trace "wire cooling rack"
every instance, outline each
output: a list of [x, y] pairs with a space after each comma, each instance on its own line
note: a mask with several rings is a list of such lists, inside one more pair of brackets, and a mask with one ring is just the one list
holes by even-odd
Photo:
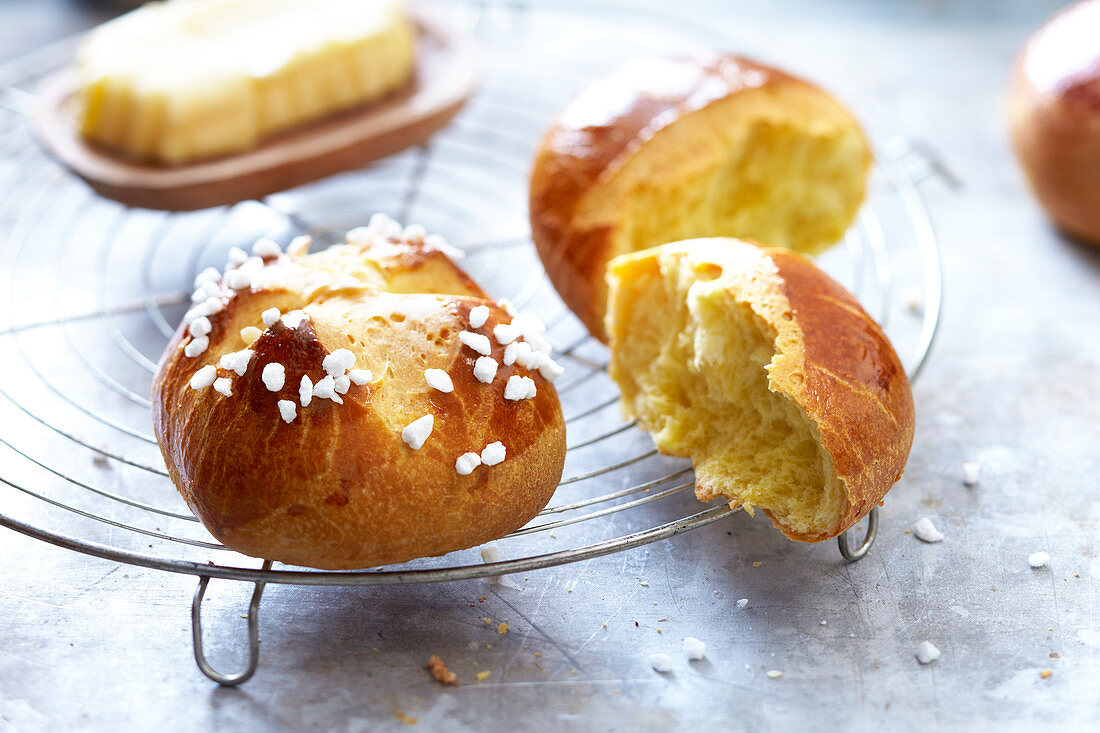
[[[693, 499], [690, 463], [658, 455], [650, 440], [617, 412], [617, 392], [605, 372], [607, 354], [560, 302], [532, 251], [525, 219], [526, 174], [533, 146], [556, 109], [584, 83], [632, 56], [730, 46], [706, 30], [652, 15], [584, 5], [587, 21], [579, 24], [568, 8], [547, 9], [514, 2], [462, 4], [445, 8], [483, 47], [485, 76], [481, 90], [451, 126], [424, 145], [360, 170], [255, 201], [200, 212], [170, 213], [126, 208], [101, 198], [45, 156], [32, 138], [25, 112], [36, 82], [71, 59], [74, 40], [50, 47], [0, 69], [0, 436], [0, 524], [55, 545], [97, 557], [200, 578], [192, 609], [196, 660], [204, 673], [221, 684], [238, 684], [253, 675], [258, 659], [258, 609], [264, 584], [391, 585], [484, 577], [533, 570], [626, 550], [715, 522], [732, 512], [725, 504], [705, 506]], [[368, 571], [334, 572], [278, 567], [225, 550], [199, 524], [168, 481], [151, 429], [148, 397], [156, 361], [185, 309], [195, 272], [224, 263], [227, 250], [266, 235], [282, 242], [306, 232], [324, 247], [379, 210], [440, 233], [467, 252], [462, 266], [489, 291], [542, 318], [566, 373], [557, 383], [569, 434], [565, 475], [549, 505], [531, 523], [498, 542], [503, 561], [483, 564], [475, 549]], [[918, 185], [933, 174], [951, 181], [931, 150], [902, 139], [881, 146], [869, 203], [843, 243], [824, 255], [819, 263], [853, 291], [890, 334], [914, 380], [925, 363], [940, 319], [941, 275], [936, 239]], [[207, 663], [202, 649], [201, 604], [211, 577], [255, 583], [249, 611], [249, 663], [241, 674], [220, 674]], [[840, 551], [849, 561], [862, 557], [875, 539], [877, 509], [857, 549], [840, 536]]]

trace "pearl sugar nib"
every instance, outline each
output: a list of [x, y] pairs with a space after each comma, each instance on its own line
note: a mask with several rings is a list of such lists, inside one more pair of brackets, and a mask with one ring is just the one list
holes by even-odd
[[322, 366], [326, 373], [335, 377], [342, 376], [350, 369], [354, 366], [356, 359], [354, 353], [347, 349], [341, 348], [335, 350], [323, 358]]
[[497, 441], [487, 445], [482, 451], [480, 457], [481, 463], [487, 466], [491, 466], [496, 465], [504, 461], [506, 457], [506, 448], [503, 443]]
[[468, 475], [474, 471], [482, 462], [479, 454], [472, 452], [468, 452], [459, 456], [455, 465], [456, 472], [462, 475]]
[[264, 366], [261, 377], [264, 384], [269, 391], [276, 392], [280, 391], [283, 387], [285, 383], [285, 368], [281, 363], [273, 362]]
[[505, 386], [504, 397], [506, 400], [517, 401], [535, 397], [537, 393], [537, 389], [534, 380], [529, 377], [523, 377], [516, 375], [512, 375], [508, 380]]
[[454, 386], [451, 377], [446, 371], [436, 368], [429, 368], [424, 371], [425, 380], [430, 387], [444, 393], [450, 393], [454, 391]]
[[281, 417], [284, 422], [289, 423], [295, 419], [297, 410], [297, 406], [293, 401], [287, 400], [279, 400], [277, 404]]
[[206, 365], [199, 369], [192, 377], [189, 382], [189, 386], [193, 389], [197, 390], [212, 386], [217, 377], [217, 369], [212, 365]]
[[474, 365], [473, 373], [476, 379], [480, 382], [487, 384], [493, 382], [497, 373], [499, 366], [496, 360], [488, 356], [479, 356]]
[[416, 419], [404, 428], [401, 435], [403, 441], [411, 448], [415, 450], [419, 450], [430, 436], [434, 425], [434, 417], [429, 414]]
[[471, 309], [469, 315], [469, 324], [471, 328], [481, 328], [487, 321], [490, 314], [490, 309], [484, 305], [480, 305]]

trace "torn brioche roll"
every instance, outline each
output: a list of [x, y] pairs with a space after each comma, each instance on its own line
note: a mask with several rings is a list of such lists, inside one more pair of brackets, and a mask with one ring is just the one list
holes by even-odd
[[424, 242], [423, 234], [377, 219], [372, 230], [352, 230], [346, 243], [309, 256], [300, 245], [283, 254], [269, 241], [250, 259], [241, 252], [226, 273], [208, 272], [197, 279], [196, 302], [164, 353], [153, 387], [153, 424], [170, 477], [198, 518], [225, 547], [250, 555], [296, 565], [330, 569], [363, 568], [441, 554], [494, 540], [524, 525], [547, 504], [560, 479], [565, 453], [565, 426], [552, 380], [559, 372], [533, 318], [514, 314], [509, 305], [495, 303], [437, 247]]
[[691, 58], [644, 58], [627, 63], [609, 76], [591, 84], [563, 109], [538, 146], [530, 182], [529, 212], [533, 238], [548, 275], [562, 298], [595, 336], [605, 341], [606, 265], [614, 256], [674, 241], [697, 237], [730, 236], [751, 238], [815, 254], [839, 240], [852, 223], [865, 196], [871, 153], [857, 120], [842, 104], [817, 86], [780, 71], [736, 56], [707, 54]]
[[690, 458], [694, 464], [697, 498], [706, 501], [720, 496], [750, 513], [759, 506], [790, 539], [814, 543], [840, 534], [873, 509], [902, 475], [914, 437], [914, 406], [906, 373], [887, 337], [851, 294], [803, 256], [787, 250], [734, 239], [716, 238], [673, 243], [613, 259], [608, 276], [610, 298], [607, 319], [611, 353], [609, 373], [621, 390], [623, 411], [649, 433], [662, 453]]

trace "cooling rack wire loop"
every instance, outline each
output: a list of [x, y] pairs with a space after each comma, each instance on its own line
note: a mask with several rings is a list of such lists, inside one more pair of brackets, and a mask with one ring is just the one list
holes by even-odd
[[[582, 74], [568, 57], [559, 63], [516, 59], [513, 38], [503, 45], [510, 63], [485, 65], [493, 71], [465, 111], [429, 143], [354, 173], [256, 201], [189, 214], [131, 210], [98, 198], [44, 155], [32, 139], [24, 110], [32, 85], [71, 57], [73, 43], [58, 44], [0, 70], [0, 228], [0, 348], [24, 381], [0, 380], [0, 490], [5, 494], [0, 525], [50, 544], [94, 557], [198, 578], [192, 609], [194, 655], [201, 672], [220, 684], [239, 685], [253, 676], [258, 664], [259, 612], [264, 584], [393, 585], [461, 580], [528, 572], [629, 550], [717, 522], [734, 513], [726, 504], [703, 506], [693, 498], [691, 465], [661, 457], [635, 425], [614, 419], [618, 397], [605, 371], [606, 353], [557, 299], [522, 227], [523, 191], [531, 148], [554, 111], [592, 73], [586, 58]], [[469, 553], [376, 570], [334, 571], [282, 568], [231, 553], [206, 532], [171, 488], [152, 435], [148, 396], [156, 361], [189, 300], [189, 282], [205, 265], [217, 264], [231, 245], [243, 245], [245, 224], [263, 222], [259, 234], [284, 239], [306, 232], [321, 244], [329, 244], [378, 209], [440, 231], [468, 253], [463, 265], [486, 289], [542, 316], [557, 359], [569, 367], [558, 388], [570, 434], [566, 472], [551, 503], [531, 523], [501, 540], [506, 560], [485, 564]], [[953, 189], [961, 185], [931, 147], [900, 137], [879, 147], [872, 197], [844, 242], [825, 255], [825, 267], [847, 285], [894, 338], [912, 381], [919, 378], [933, 346], [943, 306], [939, 248], [920, 186], [934, 179]], [[209, 582], [215, 578], [254, 584], [248, 611], [248, 661], [243, 672], [217, 672], [204, 653], [201, 611]], [[633, 13], [628, 22], [648, 22], [659, 30], [631, 48], [630, 33], [607, 35], [596, 23], [567, 24], [597, 36], [575, 47], [609, 49], [607, 66], [630, 56], [654, 53], [654, 38], [673, 44], [679, 31], [688, 48], [714, 36], [711, 31]], [[865, 557], [876, 539], [878, 508], [867, 515], [867, 532], [853, 551], [845, 535], [838, 537], [839, 554], [850, 563]], [[501, 34], [500, 16], [477, 14], [476, 32], [510, 36], [539, 26], [521, 23]], [[916, 281], [920, 309], [903, 306]], [[38, 447], [27, 436], [34, 431], [45, 435]], [[476, 14], [493, 4], [470, 3]], [[523, 13], [543, 12], [518, 3]], [[529, 84], [536, 72], [546, 84]]]

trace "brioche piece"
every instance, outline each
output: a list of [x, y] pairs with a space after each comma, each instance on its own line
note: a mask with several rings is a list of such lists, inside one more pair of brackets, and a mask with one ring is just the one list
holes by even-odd
[[1068, 6], [1051, 18], [1028, 41], [1014, 67], [1010, 80], [1007, 104], [1007, 116], [1013, 146], [1031, 189], [1050, 219], [1065, 232], [1092, 244], [1100, 246], [1100, 41], [1100, 0], [1090, 0]]
[[761, 508], [790, 539], [813, 542], [837, 536], [874, 508], [902, 474], [913, 439], [914, 409], [907, 376], [887, 337], [847, 291], [803, 257], [787, 250], [731, 239], [703, 239], [670, 244], [614, 259], [609, 269], [610, 298], [607, 325], [611, 338], [610, 374], [621, 389], [623, 411], [651, 434], [661, 452], [693, 459], [697, 498], [705, 501], [722, 495], [735, 508]]
[[[565, 428], [557, 395], [550, 381], [557, 373], [528, 317], [514, 319], [533, 349], [509, 366], [493, 328], [514, 321], [439, 250], [376, 219], [374, 231], [352, 230], [348, 243], [311, 256], [299, 251], [251, 258], [219, 275], [200, 276], [195, 307], [165, 351], [153, 387], [153, 422], [170, 477], [197, 516], [217, 539], [238, 552], [291, 564], [330, 569], [361, 568], [441, 554], [496, 539], [525, 524], [548, 502], [560, 478], [565, 455]], [[481, 336], [472, 341], [498, 364], [490, 382], [475, 377], [475, 364], [483, 355], [466, 344], [462, 331]]]
[[395, 0], [200, 0], [152, 2], [91, 32], [77, 54], [79, 132], [88, 140], [144, 161], [172, 165], [247, 150], [276, 133], [383, 97], [410, 81], [415, 62], [415, 31]]
[[563, 110], [537, 149], [530, 186], [530, 218], [533, 238], [548, 274], [564, 301], [596, 337], [606, 341], [603, 323], [606, 298], [605, 269], [611, 257], [676, 240], [719, 235], [749, 237], [812, 254], [839, 240], [852, 222], [864, 198], [871, 153], [857, 122], [844, 107], [818, 87], [781, 72], [735, 56], [710, 55], [687, 59], [639, 59], [589, 86]]

